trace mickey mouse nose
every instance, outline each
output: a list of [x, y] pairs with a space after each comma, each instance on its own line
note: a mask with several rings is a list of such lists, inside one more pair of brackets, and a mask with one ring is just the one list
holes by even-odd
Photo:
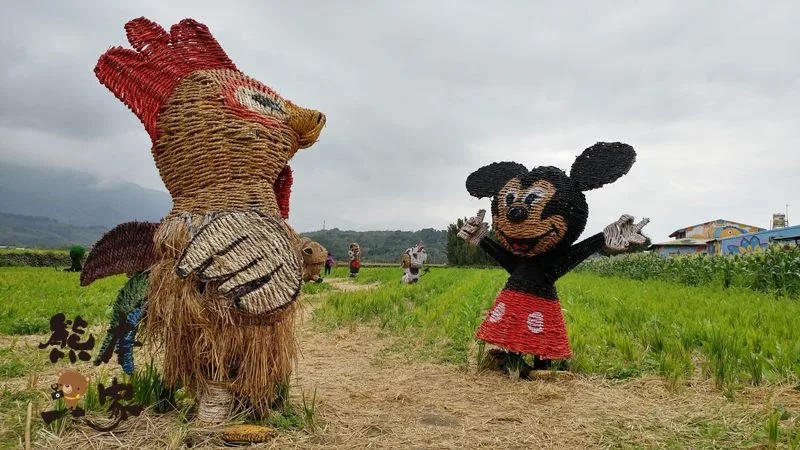
[[521, 222], [525, 220], [528, 216], [528, 212], [527, 208], [515, 206], [508, 209], [507, 215], [508, 219], [513, 222]]

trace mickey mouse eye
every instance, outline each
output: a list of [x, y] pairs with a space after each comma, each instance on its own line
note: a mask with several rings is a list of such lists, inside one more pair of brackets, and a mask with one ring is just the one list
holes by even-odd
[[280, 120], [285, 120], [287, 116], [283, 99], [273, 93], [264, 91], [250, 86], [241, 86], [236, 93], [236, 97], [242, 106], [252, 111], [267, 115]]
[[505, 197], [506, 205], [511, 205], [516, 199], [516, 192], [514, 191], [509, 191], [506, 195]]
[[524, 200], [527, 205], [531, 205], [540, 201], [544, 196], [545, 192], [541, 189], [537, 188], [532, 188], [534, 189], [529, 190]]

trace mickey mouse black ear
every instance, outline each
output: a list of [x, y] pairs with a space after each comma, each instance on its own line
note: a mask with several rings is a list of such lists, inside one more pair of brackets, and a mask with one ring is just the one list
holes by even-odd
[[570, 177], [578, 186], [581, 191], [585, 191], [599, 188], [606, 184], [614, 182], [629, 171], [635, 161], [636, 154], [633, 148], [629, 145], [617, 142], [613, 143], [598, 142], [578, 156], [572, 166], [570, 173]]
[[470, 174], [466, 181], [466, 187], [468, 192], [474, 197], [481, 198], [495, 196], [505, 184], [514, 177], [528, 172], [527, 168], [523, 165], [515, 162], [496, 162], [483, 167]]

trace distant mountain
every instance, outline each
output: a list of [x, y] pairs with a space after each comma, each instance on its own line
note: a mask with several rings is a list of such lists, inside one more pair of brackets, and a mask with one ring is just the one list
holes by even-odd
[[361, 247], [363, 255], [363, 262], [395, 262], [399, 264], [404, 251], [421, 240], [429, 256], [428, 263], [446, 263], [446, 231], [428, 228], [413, 232], [409, 231], [346, 231], [335, 228], [334, 229], [301, 233], [302, 235], [320, 243], [332, 253], [339, 264], [347, 264], [349, 244], [356, 241]]
[[34, 217], [0, 213], [0, 245], [15, 247], [38, 248], [64, 248], [76, 245], [88, 246], [95, 243], [108, 229], [101, 226], [79, 226], [64, 224], [52, 219], [44, 217]]
[[[302, 235], [320, 243], [333, 253], [337, 262], [346, 264], [350, 242], [357, 242], [361, 245], [364, 262], [384, 262], [399, 263], [403, 252], [411, 246], [422, 240], [429, 255], [428, 263], [446, 263], [446, 232], [432, 229], [425, 229], [414, 232], [408, 231], [345, 231], [337, 229], [302, 233]], [[79, 226], [67, 224], [49, 218], [0, 213], [0, 246], [39, 248], [64, 248], [74, 245], [88, 246], [94, 243], [111, 227], [95, 226]]]
[[[87, 245], [94, 243], [104, 232], [121, 223], [134, 220], [147, 221], [158, 221], [167, 214], [171, 206], [171, 199], [168, 193], [142, 187], [132, 183], [102, 183], [98, 177], [80, 171], [57, 169], [41, 169], [14, 165], [3, 162], [0, 166], [0, 245], [56, 248], [78, 244]], [[349, 244], [357, 241], [361, 246], [366, 262], [399, 262], [403, 251], [421, 240], [425, 246], [431, 263], [446, 263], [446, 231], [427, 229], [416, 231], [369, 231], [361, 232], [332, 229], [302, 234], [320, 243], [333, 252], [337, 260], [346, 261]]]
[[171, 198], [168, 193], [151, 189], [147, 189], [132, 183], [102, 183], [97, 176], [77, 171], [58, 169], [43, 169], [12, 165], [3, 162], [0, 166], [0, 212], [8, 214], [24, 216], [55, 218], [63, 225], [103, 227], [109, 228], [121, 223], [133, 220], [158, 221], [168, 212], [171, 206]]

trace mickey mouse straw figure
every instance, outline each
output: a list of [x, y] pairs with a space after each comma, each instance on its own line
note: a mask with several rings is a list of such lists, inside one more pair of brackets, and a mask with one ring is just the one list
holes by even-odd
[[531, 354], [542, 360], [569, 359], [571, 355], [565, 324], [555, 286], [557, 280], [589, 256], [605, 247], [613, 251], [624, 251], [632, 244], [643, 244], [646, 238], [639, 233], [650, 220], [646, 218], [634, 225], [633, 216], [625, 215], [602, 231], [572, 246], [584, 229], [588, 216], [588, 207], [583, 192], [601, 187], [616, 180], [628, 172], [635, 160], [635, 150], [627, 144], [600, 142], [585, 150], [574, 162], [569, 175], [554, 166], [538, 167], [531, 170], [516, 162], [496, 162], [476, 170], [466, 179], [466, 187], [470, 195], [479, 198], [491, 197], [492, 225], [499, 243], [487, 238], [489, 227], [484, 221], [485, 210], [481, 209], [459, 231], [458, 236], [474, 246], [479, 246], [511, 274], [476, 334], [479, 339], [516, 353]]

